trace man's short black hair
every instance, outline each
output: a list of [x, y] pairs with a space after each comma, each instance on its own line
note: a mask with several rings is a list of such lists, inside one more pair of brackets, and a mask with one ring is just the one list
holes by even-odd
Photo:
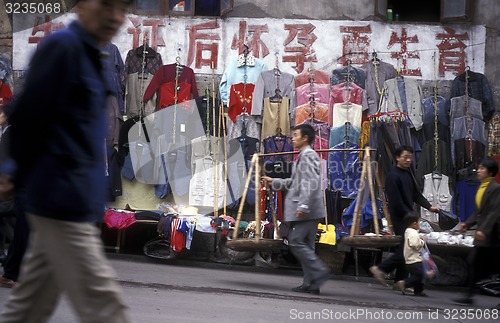
[[399, 147], [395, 150], [394, 156], [396, 157], [400, 157], [404, 151], [407, 151], [413, 154], [414, 151], [412, 147], [403, 145]]
[[307, 124], [301, 124], [294, 127], [294, 130], [300, 130], [302, 136], [308, 136], [308, 144], [311, 145], [312, 145], [315, 139], [315, 131], [313, 127], [311, 125]]
[[420, 219], [420, 218], [416, 213], [412, 212], [408, 213], [403, 219], [404, 223], [407, 228], [409, 227], [414, 223], [419, 221]]
[[482, 159], [479, 165], [480, 165], [486, 168], [489, 174], [491, 174], [492, 177], [495, 177], [499, 170], [499, 167], [497, 161], [490, 157], [486, 157]]

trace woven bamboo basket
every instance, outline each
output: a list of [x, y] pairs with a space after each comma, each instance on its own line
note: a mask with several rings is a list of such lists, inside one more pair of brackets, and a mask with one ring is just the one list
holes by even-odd
[[[387, 205], [380, 180], [377, 172], [372, 170], [370, 155], [370, 151], [367, 147], [365, 151], [361, 177], [361, 184], [358, 192], [350, 235], [342, 238], [342, 242], [351, 247], [365, 248], [377, 248], [397, 246], [401, 241], [401, 237], [393, 235], [392, 225], [387, 207]], [[359, 235], [360, 229], [360, 215], [362, 207], [360, 201], [363, 194], [365, 194], [366, 186], [368, 186], [373, 214], [373, 222], [375, 231], [375, 235], [367, 236], [363, 235]], [[378, 186], [380, 197], [382, 201], [384, 215], [387, 221], [391, 235], [381, 235], [378, 221], [375, 190], [373, 182], [374, 178]]]
[[366, 248], [374, 248], [391, 247], [399, 245], [401, 241], [401, 236], [366, 236], [357, 235], [353, 236], [347, 236], [342, 238], [342, 242], [351, 247]]
[[283, 247], [283, 239], [234, 239], [226, 242], [226, 246], [231, 249], [237, 251], [251, 251], [260, 252], [277, 250]]
[[260, 237], [261, 225], [259, 194], [255, 194], [255, 220], [256, 226], [255, 230], [256, 234], [256, 238], [238, 238], [238, 232], [243, 208], [251, 178], [253, 172], [255, 172], [255, 192], [260, 191], [260, 167], [258, 154], [254, 154], [249, 169], [246, 181], [237, 216], [235, 227], [232, 239], [226, 242], [226, 246], [231, 249], [237, 251], [253, 251], [257, 252], [266, 251], [270, 251], [280, 249], [283, 245], [283, 240], [279, 237], [276, 215], [273, 211], [274, 235], [278, 239], [265, 239]]

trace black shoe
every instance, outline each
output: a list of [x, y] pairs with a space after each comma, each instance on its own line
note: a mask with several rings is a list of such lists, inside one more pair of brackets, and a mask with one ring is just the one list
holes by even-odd
[[311, 286], [309, 286], [302, 284], [302, 285], [292, 288], [292, 291], [302, 293], [307, 293], [317, 295], [321, 294], [319, 288], [311, 288]]
[[453, 302], [464, 305], [472, 305], [474, 302], [472, 298], [470, 297], [462, 297], [464, 298], [452, 299]]

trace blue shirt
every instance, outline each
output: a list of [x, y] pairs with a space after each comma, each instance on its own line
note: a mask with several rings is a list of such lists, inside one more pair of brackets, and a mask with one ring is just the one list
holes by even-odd
[[97, 42], [78, 22], [72, 22], [69, 27], [54, 33], [40, 43], [31, 61], [23, 92], [19, 97], [10, 116], [12, 139], [12, 156], [18, 167], [16, 184], [25, 189], [26, 212], [37, 215], [65, 221], [83, 222], [97, 220], [102, 218], [107, 190], [106, 186], [104, 145], [106, 132], [106, 98], [105, 81], [102, 75], [101, 52]]

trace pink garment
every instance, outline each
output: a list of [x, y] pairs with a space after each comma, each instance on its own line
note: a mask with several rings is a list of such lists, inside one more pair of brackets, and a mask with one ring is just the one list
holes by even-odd
[[311, 96], [314, 95], [315, 102], [327, 104], [329, 103], [329, 90], [330, 84], [320, 84], [314, 83], [311, 92], [311, 84], [306, 84], [302, 85], [296, 88], [296, 93], [297, 105], [301, 105], [309, 102]]
[[109, 228], [113, 228], [122, 229], [128, 227], [136, 222], [136, 219], [134, 213], [130, 211], [109, 209], [105, 212], [104, 221]]
[[307, 83], [308, 85], [310, 82], [310, 78], [312, 73], [313, 81], [314, 83], [321, 84], [330, 84], [330, 76], [328, 72], [320, 70], [315, 69], [311, 71], [308, 69], [295, 77], [295, 83], [296, 87]]
[[362, 104], [363, 89], [356, 84], [351, 82], [348, 89], [345, 83], [338, 84], [331, 87], [331, 107], [335, 103], [341, 103], [348, 102], [354, 103], [360, 105]]

